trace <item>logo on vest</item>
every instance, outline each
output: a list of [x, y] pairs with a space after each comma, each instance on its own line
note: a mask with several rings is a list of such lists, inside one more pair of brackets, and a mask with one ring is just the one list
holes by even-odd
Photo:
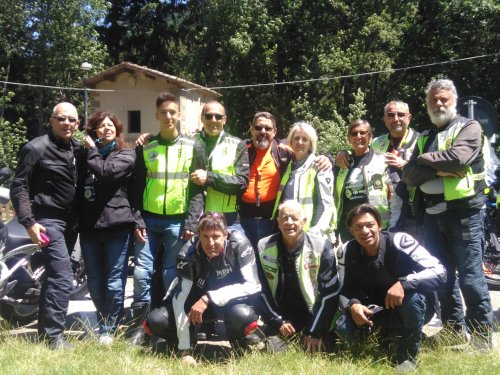
[[269, 262], [269, 263], [278, 264], [277, 259], [268, 255], [264, 255], [263, 258], [265, 260]]
[[269, 272], [265, 272], [266, 278], [270, 280], [274, 280], [274, 276], [273, 274]]
[[220, 279], [225, 277], [230, 273], [232, 272], [232, 267], [230, 266], [221, 270], [216, 270], [217, 279]]
[[156, 161], [158, 157], [158, 152], [156, 151], [154, 151], [150, 153], [149, 157], [149, 161], [152, 162]]

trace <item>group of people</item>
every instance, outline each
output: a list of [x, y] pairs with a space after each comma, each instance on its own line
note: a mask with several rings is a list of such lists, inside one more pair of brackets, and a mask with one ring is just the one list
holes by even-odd
[[[305, 348], [312, 353], [327, 350], [333, 337], [349, 339], [357, 336], [352, 332], [374, 326], [401, 334], [396, 357], [397, 365], [414, 367], [422, 337], [422, 327], [430, 318], [434, 291], [438, 292], [443, 324], [461, 335], [469, 331], [473, 341], [491, 347], [492, 308], [481, 267], [482, 229], [480, 219], [485, 172], [484, 140], [479, 122], [456, 115], [457, 92], [451, 80], [431, 80], [426, 91], [429, 116], [435, 127], [420, 134], [409, 128], [411, 117], [407, 103], [392, 100], [385, 106], [383, 120], [389, 132], [374, 139], [370, 123], [360, 119], [348, 125], [347, 136], [352, 149], [338, 153], [335, 159], [315, 153], [318, 139], [315, 129], [305, 121], [292, 124], [286, 143], [278, 139], [275, 117], [269, 112], [256, 112], [250, 124], [251, 139], [244, 141], [223, 131], [227, 118], [224, 106], [215, 100], [204, 104], [201, 115], [203, 129], [192, 138], [179, 134], [177, 123], [180, 113], [177, 97], [162, 92], [156, 100], [156, 116], [160, 129], [158, 135], [142, 135], [135, 151], [124, 146], [122, 123], [110, 112], [96, 112], [88, 118], [83, 148], [71, 136], [80, 123], [75, 106], [63, 102], [54, 107], [48, 133], [31, 141], [23, 149], [10, 194], [20, 223], [25, 226], [34, 243], [42, 245], [42, 231], [51, 241], [43, 250], [47, 276], [42, 289], [38, 327], [40, 336], [53, 349], [73, 347], [62, 335], [72, 281], [67, 245], [74, 241], [76, 221], [88, 275], [88, 287], [99, 317], [99, 342], [109, 344], [123, 314], [123, 299], [128, 250], [133, 247], [135, 265], [132, 313], [137, 322], [130, 337], [135, 344], [144, 341], [144, 332], [176, 342], [184, 362], [195, 363], [191, 350], [197, 335], [192, 328], [223, 318], [228, 338], [234, 347], [244, 348], [260, 338], [256, 330], [284, 338], [300, 335]], [[161, 283], [152, 282], [154, 274], [161, 274]], [[460, 290], [467, 306], [466, 315], [461, 302]], [[423, 236], [419, 219], [423, 218]]]

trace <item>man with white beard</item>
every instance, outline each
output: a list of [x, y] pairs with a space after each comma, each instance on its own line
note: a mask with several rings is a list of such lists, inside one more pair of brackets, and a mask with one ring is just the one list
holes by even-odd
[[[417, 141], [417, 146], [403, 172], [404, 181], [410, 186], [418, 187], [416, 201], [422, 209], [424, 220], [423, 239], [424, 245], [432, 255], [439, 259], [446, 269], [448, 277], [447, 282], [438, 292], [441, 308], [441, 317], [447, 332], [456, 332], [461, 338], [466, 339], [466, 325], [472, 335], [471, 343], [475, 349], [484, 350], [492, 348], [492, 307], [482, 268], [482, 241], [484, 236], [480, 212], [483, 201], [483, 190], [486, 186], [485, 179], [485, 163], [483, 155], [483, 132], [480, 124], [476, 121], [459, 116], [456, 111], [457, 91], [452, 81], [447, 79], [431, 80], [427, 87], [426, 94], [428, 111], [431, 121], [435, 126], [431, 130], [422, 132]], [[459, 291], [460, 286], [467, 310], [464, 318], [463, 307]]]

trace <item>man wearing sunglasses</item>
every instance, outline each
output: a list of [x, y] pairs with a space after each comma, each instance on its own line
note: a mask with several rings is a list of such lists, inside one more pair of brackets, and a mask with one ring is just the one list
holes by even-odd
[[76, 239], [74, 228], [77, 216], [74, 204], [78, 173], [78, 169], [82, 164], [80, 144], [72, 137], [79, 124], [77, 111], [74, 105], [64, 102], [54, 107], [50, 121], [51, 127], [45, 135], [35, 138], [22, 148], [15, 176], [11, 188], [11, 199], [19, 221], [26, 229], [33, 243], [43, 248], [42, 255], [46, 277], [43, 282], [38, 315], [38, 332], [40, 340], [46, 341], [50, 349], [73, 349], [73, 345], [66, 341], [63, 335], [70, 294], [73, 286], [73, 274], [67, 244]]
[[201, 148], [200, 154], [202, 158], [199, 162], [200, 168], [191, 173], [190, 177], [192, 182], [206, 189], [205, 203], [204, 208], [206, 212], [211, 211], [224, 213], [229, 227], [233, 229], [243, 230], [238, 222], [237, 207], [237, 201], [247, 187], [249, 170], [248, 153], [245, 143], [240, 139], [225, 132], [224, 127], [227, 118], [224, 106], [216, 101], [210, 101], [203, 106], [201, 117], [203, 128], [201, 132], [196, 134], [194, 138], [199, 141], [194, 145]]
[[[293, 150], [275, 138], [277, 131], [275, 118], [270, 112], [257, 112], [254, 116], [250, 126], [251, 139], [246, 141], [249, 155], [250, 169], [248, 187], [241, 197], [240, 206], [240, 212], [241, 224], [247, 236], [255, 250], [260, 239], [277, 232], [277, 228], [273, 223], [271, 219], [281, 179], [293, 157]], [[316, 160], [319, 170], [326, 170], [331, 169], [332, 165], [329, 159], [323, 155], [319, 155]]]

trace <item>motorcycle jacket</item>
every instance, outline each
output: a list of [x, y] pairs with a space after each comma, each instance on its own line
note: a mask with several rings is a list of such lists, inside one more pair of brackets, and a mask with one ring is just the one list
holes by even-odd
[[[305, 334], [318, 338], [326, 334], [338, 305], [339, 282], [337, 275], [337, 265], [330, 240], [304, 232], [295, 251], [288, 251], [282, 241], [282, 234], [278, 233], [261, 240], [258, 245], [260, 272], [264, 294], [268, 305], [273, 312], [274, 318], [271, 319], [270, 325], [279, 328], [284, 322], [281, 316], [287, 313], [281, 309], [280, 302], [286, 288], [294, 287], [284, 281], [288, 280], [292, 284], [294, 279], [298, 280], [298, 289], [309, 312], [309, 320], [304, 322]], [[293, 257], [295, 276], [294, 278], [285, 277], [285, 264], [289, 257]]]
[[[123, 226], [134, 227], [134, 214], [128, 199], [128, 187], [130, 183], [136, 156], [134, 150], [127, 148], [112, 151], [105, 157], [101, 156], [96, 148], [89, 148], [87, 154], [86, 171], [83, 186], [81, 212], [81, 231], [90, 231]], [[136, 226], [141, 227], [140, 223]]]
[[[446, 201], [447, 209], [465, 209], [474, 208], [479, 209], [483, 203], [482, 192], [486, 186], [485, 177], [485, 165], [483, 153], [484, 140], [481, 126], [477, 121], [468, 119], [457, 115], [448, 125], [438, 128], [434, 127], [429, 131], [422, 132], [418, 140], [418, 145], [415, 149], [409, 162], [403, 170], [403, 178], [408, 185], [418, 187], [427, 182], [438, 178], [442, 179], [444, 193], [440, 201]], [[465, 177], [454, 177], [450, 176], [440, 177], [436, 175], [437, 171], [453, 173], [465, 173]], [[437, 203], [437, 197], [431, 197], [422, 193], [425, 201], [433, 199], [433, 204]], [[430, 151], [432, 144], [437, 144], [436, 151]]]
[[60, 219], [67, 219], [73, 216], [75, 209], [74, 204], [79, 171], [82, 165], [82, 147], [73, 139], [67, 144], [56, 138], [50, 128], [45, 135], [35, 138], [23, 147], [21, 151], [17, 168], [10, 192], [12, 203], [21, 224], [27, 229], [36, 223], [35, 216]]
[[348, 307], [357, 302], [365, 305], [374, 304], [385, 307], [385, 299], [387, 292], [396, 282], [400, 281], [405, 292], [434, 292], [446, 282], [446, 271], [443, 265], [434, 257], [411, 236], [403, 232], [389, 233], [383, 231], [379, 232], [380, 238], [379, 250], [376, 256], [372, 257], [367, 255], [355, 239], [347, 242], [338, 250], [339, 270], [340, 276], [343, 280], [343, 285], [340, 294], [349, 300]]
[[185, 280], [208, 295], [210, 301], [219, 306], [223, 306], [233, 299], [250, 295], [260, 292], [261, 288], [258, 278], [254, 251], [248, 239], [239, 231], [233, 231], [228, 234], [223, 251], [216, 257], [210, 259], [205, 255], [198, 237], [195, 237], [185, 244], [177, 256], [177, 277], [183, 288]]

